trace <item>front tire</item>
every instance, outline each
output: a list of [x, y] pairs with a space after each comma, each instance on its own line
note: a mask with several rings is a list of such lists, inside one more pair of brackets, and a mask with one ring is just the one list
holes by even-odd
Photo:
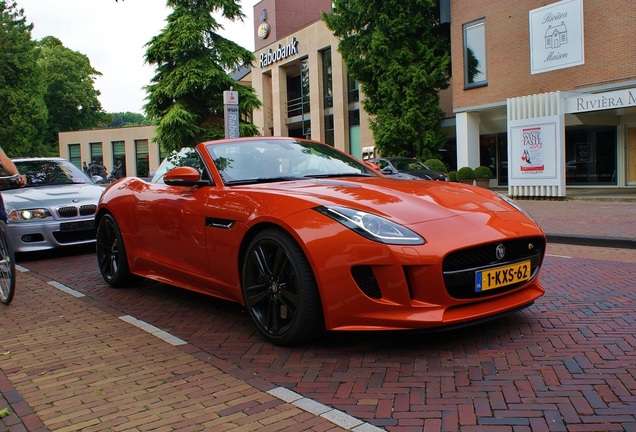
[[16, 280], [15, 267], [15, 255], [7, 229], [7, 225], [4, 221], [0, 220], [0, 302], [9, 305], [14, 297]]
[[130, 271], [124, 244], [120, 230], [113, 216], [109, 214], [102, 216], [97, 227], [96, 242], [96, 246], [98, 266], [105, 281], [111, 286], [117, 288], [126, 286], [137, 285], [140, 279], [138, 276], [133, 275]]
[[324, 331], [324, 318], [316, 281], [308, 261], [300, 247], [289, 234], [279, 229], [267, 229], [258, 234], [250, 243], [243, 263], [242, 276], [242, 291], [247, 309], [258, 330], [272, 343], [280, 345], [292, 345], [317, 337]]

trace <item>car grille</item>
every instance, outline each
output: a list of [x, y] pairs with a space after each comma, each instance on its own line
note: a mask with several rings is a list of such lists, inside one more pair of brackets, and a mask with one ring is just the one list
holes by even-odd
[[[443, 273], [446, 290], [452, 297], [462, 299], [474, 298], [497, 294], [514, 289], [526, 283], [526, 281], [483, 292], [475, 292], [475, 272], [481, 270], [508, 265], [529, 260], [531, 264], [531, 278], [535, 277], [542, 262], [545, 251], [545, 240], [541, 237], [533, 237], [492, 243], [453, 252], [446, 256], [443, 262]], [[502, 259], [497, 259], [496, 250], [499, 245], [503, 245], [506, 252]]]
[[75, 206], [71, 206], [61, 207], [57, 209], [57, 213], [59, 217], [64, 218], [76, 217], [77, 215], [84, 216], [88, 216], [94, 214], [97, 206], [93, 204], [88, 205], [83, 205], [79, 207], [79, 208]]

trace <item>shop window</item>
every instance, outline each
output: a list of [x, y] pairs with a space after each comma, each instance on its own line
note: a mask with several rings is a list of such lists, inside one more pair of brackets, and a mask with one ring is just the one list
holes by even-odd
[[507, 149], [507, 133], [498, 133], [494, 134], [488, 134], [480, 135], [480, 165], [489, 167], [493, 175], [493, 178], [497, 179], [497, 184], [503, 186], [508, 184], [508, 172]]
[[487, 85], [486, 39], [485, 26], [485, 19], [481, 19], [463, 25], [464, 55], [464, 82], [465, 88], [481, 87]]
[[566, 164], [565, 168], [566, 180], [566, 185], [616, 185], [617, 149], [617, 136], [616, 127], [604, 127], [575, 126], [566, 128]]

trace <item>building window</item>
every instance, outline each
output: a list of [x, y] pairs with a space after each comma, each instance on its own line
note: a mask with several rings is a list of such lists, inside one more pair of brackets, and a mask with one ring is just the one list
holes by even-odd
[[485, 19], [481, 19], [463, 25], [464, 47], [464, 81], [465, 88], [481, 87], [487, 85], [486, 39], [485, 28]]
[[287, 94], [288, 98], [287, 103], [287, 113], [289, 118], [300, 116], [310, 112], [309, 64], [307, 59], [304, 59], [299, 62], [299, 71], [298, 75], [288, 77], [287, 82]]
[[90, 166], [90, 163], [103, 165], [103, 154], [102, 143], [100, 142], [92, 142], [94, 143], [89, 143], [90, 153], [90, 157], [91, 161], [89, 164]]
[[136, 175], [139, 177], [149, 177], [149, 163], [148, 144], [148, 140], [144, 139], [145, 140], [135, 140], [136, 166]]
[[354, 110], [349, 110], [349, 127], [359, 126], [360, 124], [360, 110], [358, 109], [352, 109]]
[[322, 51], [322, 72], [323, 84], [324, 104], [324, 108], [329, 108], [333, 107], [333, 90], [332, 67], [332, 53], [330, 48]]
[[353, 79], [349, 76], [347, 76], [348, 94], [348, 103], [354, 103], [359, 101], [359, 86], [357, 81]]
[[324, 116], [325, 136], [324, 142], [330, 145], [334, 146], [335, 142], [334, 127], [334, 118], [333, 114], [329, 114]]
[[81, 162], [82, 164], [81, 157], [81, 149], [80, 144], [69, 144], [68, 147], [69, 161], [75, 165], [77, 167], [81, 169], [82, 167]]
[[113, 167], [112, 171], [113, 177], [119, 178], [126, 175], [126, 162], [125, 145], [125, 141], [112, 141], [112, 152], [113, 156], [112, 167]]

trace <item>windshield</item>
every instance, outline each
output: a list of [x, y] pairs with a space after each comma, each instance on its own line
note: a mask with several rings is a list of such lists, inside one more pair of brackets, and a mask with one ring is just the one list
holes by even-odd
[[46, 159], [34, 159], [30, 160], [13, 160], [20, 174], [25, 175], [27, 180], [26, 187], [35, 187], [52, 185], [75, 184], [93, 184], [86, 174], [74, 165], [66, 160]]
[[263, 139], [258, 139], [208, 145], [207, 149], [226, 184], [235, 184], [274, 181], [308, 178], [321, 178], [347, 176], [378, 176], [375, 172], [357, 160], [327, 145], [315, 142], [288, 140]]
[[393, 161], [393, 164], [398, 171], [402, 172], [406, 171], [419, 170], [428, 170], [429, 168], [419, 161], [415, 159], [398, 159]]
[[195, 168], [202, 174], [204, 173], [204, 164], [196, 150], [192, 148], [187, 147], [180, 150], [179, 152], [173, 151], [172, 154], [165, 158], [155, 173], [151, 181], [153, 183], [164, 183], [164, 175], [169, 171], [177, 167], [189, 166]]

